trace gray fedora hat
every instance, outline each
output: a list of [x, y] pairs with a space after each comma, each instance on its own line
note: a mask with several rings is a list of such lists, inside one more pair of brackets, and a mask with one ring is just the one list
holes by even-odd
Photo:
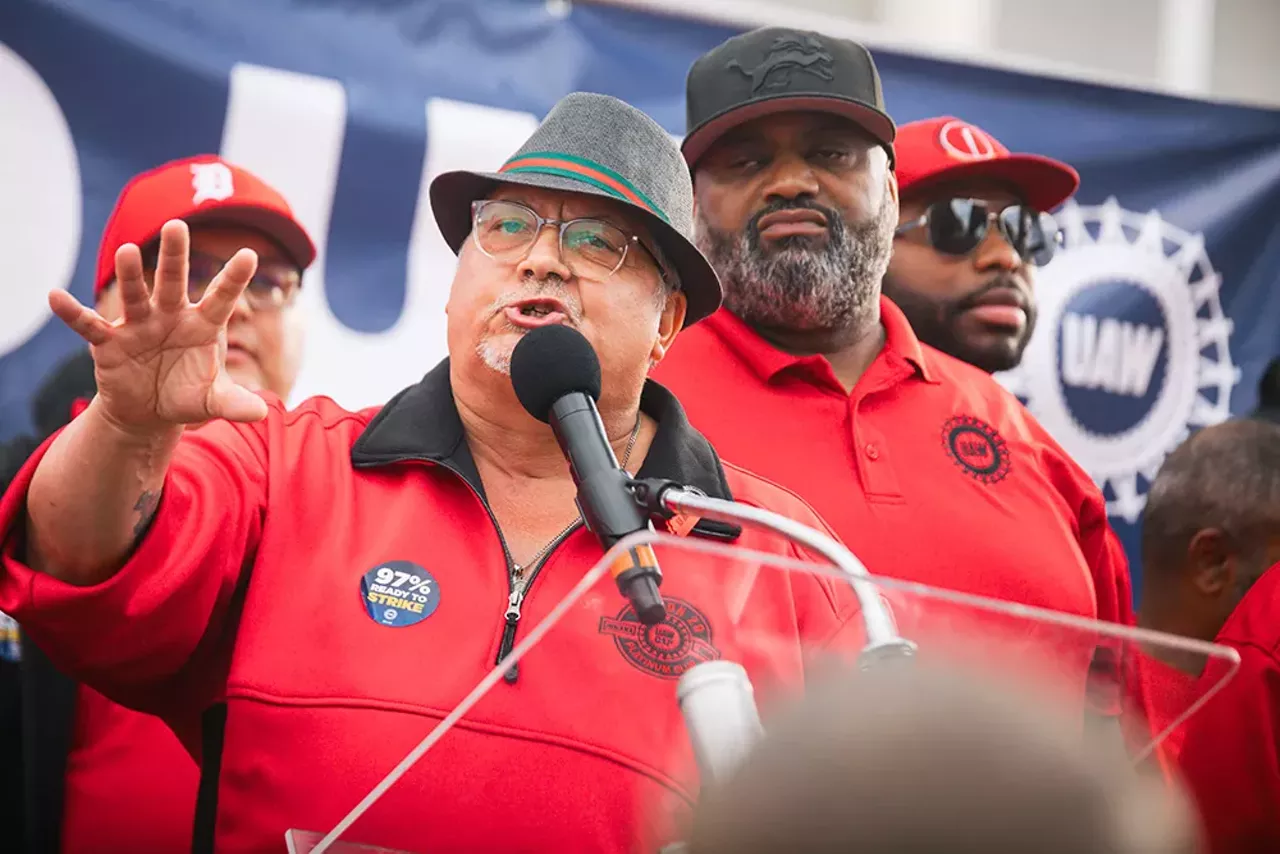
[[659, 124], [643, 112], [609, 95], [577, 92], [562, 98], [518, 151], [495, 174], [453, 170], [434, 178], [429, 189], [432, 211], [445, 241], [457, 254], [472, 229], [471, 203], [489, 196], [498, 185], [511, 184], [606, 197], [632, 207], [648, 227], [687, 297], [686, 327], [714, 312], [722, 302], [722, 290], [714, 269], [693, 243], [693, 194], [689, 170], [677, 145]]

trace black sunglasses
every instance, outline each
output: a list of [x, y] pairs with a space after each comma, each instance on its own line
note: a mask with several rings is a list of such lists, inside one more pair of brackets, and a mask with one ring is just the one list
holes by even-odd
[[988, 202], [967, 198], [952, 198], [931, 204], [920, 218], [897, 227], [895, 234], [900, 236], [918, 228], [927, 228], [928, 240], [934, 249], [947, 254], [960, 256], [968, 254], [978, 247], [986, 237], [994, 219], [1001, 234], [1025, 262], [1043, 267], [1051, 261], [1062, 240], [1061, 232], [1052, 216], [1025, 205], [1013, 204], [994, 212]]

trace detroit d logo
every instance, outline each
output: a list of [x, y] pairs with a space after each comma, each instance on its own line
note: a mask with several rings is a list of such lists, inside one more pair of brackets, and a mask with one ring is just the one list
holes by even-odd
[[1165, 456], [1196, 428], [1227, 420], [1231, 390], [1240, 377], [1228, 351], [1232, 322], [1224, 315], [1219, 294], [1221, 280], [1207, 256], [1202, 235], [1186, 232], [1162, 220], [1156, 211], [1140, 214], [1122, 209], [1113, 197], [1101, 206], [1081, 207], [1070, 201], [1058, 217], [1064, 232], [1064, 247], [1043, 271], [1037, 288], [1042, 316], [1019, 369], [1002, 378], [1074, 459], [1094, 477], [1106, 495], [1109, 513], [1133, 524], [1140, 516], [1149, 486]]
[[821, 42], [811, 36], [802, 39], [783, 36], [775, 39], [766, 57], [760, 64], [749, 70], [745, 68], [735, 59], [726, 64], [727, 69], [738, 71], [751, 80], [753, 94], [769, 89], [790, 86], [793, 73], [806, 73], [827, 81], [833, 80], [833, 57], [824, 50]]
[[219, 201], [227, 199], [234, 194], [233, 173], [224, 163], [212, 162], [200, 164], [190, 164], [193, 191], [192, 204], [198, 204], [208, 201]]

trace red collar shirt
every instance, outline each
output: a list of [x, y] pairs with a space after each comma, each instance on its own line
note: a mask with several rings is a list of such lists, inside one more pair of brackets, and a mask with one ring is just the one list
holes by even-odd
[[886, 344], [850, 393], [844, 390], [824, 356], [794, 356], [776, 349], [725, 309], [683, 333], [654, 375], [679, 397], [694, 424], [727, 459], [791, 489], [810, 503], [873, 573], [1113, 622], [1132, 623], [1130, 584], [1124, 552], [1108, 523], [1101, 491], [1009, 392], [983, 371], [919, 343], [902, 312], [888, 298], [880, 301]]
[[[1213, 854], [1270, 854], [1280, 850], [1280, 564], [1268, 570], [1243, 598], [1214, 641], [1238, 650], [1241, 658], [1240, 668], [1182, 728], [1177, 763], [1196, 799]], [[1200, 680], [1200, 694], [1205, 694], [1230, 673], [1230, 665], [1214, 659]]]

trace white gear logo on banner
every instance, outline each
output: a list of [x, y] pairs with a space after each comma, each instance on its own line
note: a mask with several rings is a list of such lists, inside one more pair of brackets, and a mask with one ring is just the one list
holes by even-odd
[[1194, 430], [1229, 418], [1230, 394], [1240, 375], [1228, 352], [1232, 323], [1223, 312], [1219, 293], [1221, 282], [1206, 253], [1202, 235], [1188, 233], [1162, 220], [1155, 210], [1144, 215], [1123, 209], [1113, 197], [1100, 206], [1081, 206], [1069, 201], [1058, 216], [1065, 242], [1054, 260], [1040, 272], [1036, 290], [1041, 310], [1037, 329], [1017, 370], [1000, 378], [1106, 492], [1109, 514], [1134, 524], [1144, 508], [1146, 492], [1165, 456]]

